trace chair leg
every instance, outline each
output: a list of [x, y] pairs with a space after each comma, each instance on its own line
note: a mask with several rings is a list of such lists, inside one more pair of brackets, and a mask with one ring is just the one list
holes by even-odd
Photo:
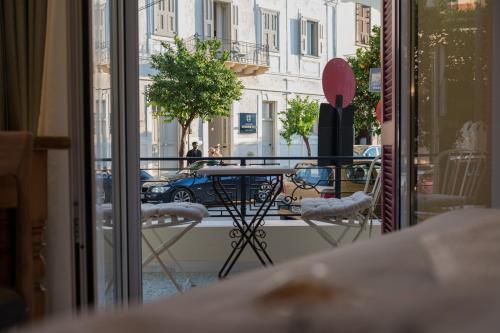
[[[142, 238], [151, 252], [152, 252], [153, 257], [156, 258], [166, 276], [170, 279], [176, 288], [181, 294], [183, 291], [181, 287], [177, 282], [175, 278], [172, 274], [168, 269], [161, 259], [159, 255], [145, 236], [143, 232], [142, 234]], [[143, 269], [149, 262], [148, 262], [144, 261], [142, 265]]]
[[[191, 287], [195, 287], [196, 285], [193, 281], [190, 274], [185, 271], [183, 267], [180, 263], [175, 257], [171, 251], [167, 247], [166, 252], [172, 260], [176, 266], [179, 271], [183, 273], [186, 277], [186, 281]], [[158, 234], [155, 229], [152, 229], [152, 231], [159, 243], [163, 245], [164, 242]]]
[[[159, 247], [156, 249], [155, 253], [157, 252], [160, 254], [164, 252], [164, 251], [172, 246], [178, 241], [189, 231], [194, 227], [202, 221], [198, 221], [198, 222], [190, 224], [190, 225], [184, 228], [184, 229], [164, 243]], [[154, 255], [150, 254], [147, 258], [144, 259], [144, 264], [148, 263], [154, 259]]]
[[357, 241], [362, 232], [365, 228], [368, 221], [369, 215], [364, 216], [360, 214], [357, 215], [360, 224], [359, 229], [352, 241], [353, 242]]
[[346, 235], [349, 230], [350, 230], [351, 226], [346, 226], [345, 225], [344, 230], [341, 235], [337, 240], [338, 243], [341, 242]]
[[311, 220], [308, 220], [304, 219], [304, 223], [305, 222], [310, 226], [326, 241], [334, 247], [337, 247], [338, 245], [337, 241], [328, 233]]
[[369, 233], [369, 237], [370, 239], [372, 235], [373, 223], [374, 218], [378, 220], [379, 220], [379, 218], [374, 212], [373, 214], [373, 209], [370, 215], [370, 224], [369, 228], [370, 226]]

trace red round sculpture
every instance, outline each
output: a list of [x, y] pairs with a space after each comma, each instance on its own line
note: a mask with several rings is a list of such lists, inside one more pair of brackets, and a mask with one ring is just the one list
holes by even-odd
[[355, 77], [352, 69], [346, 61], [340, 58], [334, 58], [329, 61], [323, 70], [322, 81], [323, 90], [326, 98], [331, 105], [335, 107], [336, 99], [337, 94], [343, 96], [342, 108], [346, 108], [351, 102], [354, 97], [356, 88]]
[[381, 98], [377, 104], [376, 109], [376, 119], [380, 122], [378, 123], [382, 123], [381, 116], [382, 100]]

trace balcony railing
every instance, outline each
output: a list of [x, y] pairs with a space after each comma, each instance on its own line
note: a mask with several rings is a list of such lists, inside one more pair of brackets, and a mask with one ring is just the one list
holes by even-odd
[[[300, 214], [300, 202], [303, 198], [312, 197], [343, 197], [364, 189], [372, 157], [349, 156], [311, 157], [228, 157], [206, 158], [141, 158], [141, 201], [153, 203], [182, 201], [199, 202], [209, 207], [211, 217], [226, 217], [227, 213], [215, 195], [210, 178], [198, 175], [197, 170], [207, 165], [283, 165], [295, 167], [298, 171], [293, 175], [286, 175], [282, 192], [279, 196], [276, 204], [267, 216], [285, 218], [297, 218]], [[273, 179], [269, 177], [251, 177], [247, 196], [250, 207], [255, 206], [266, 196]], [[99, 175], [102, 188], [98, 192], [98, 202], [109, 202], [111, 197], [111, 183], [110, 160], [103, 159], [98, 161], [101, 171]], [[227, 177], [225, 186], [237, 202], [239, 199], [239, 180]], [[178, 167], [188, 161], [192, 163], [185, 167]]]
[[104, 42], [98, 42], [94, 43], [94, 47], [93, 58], [94, 64], [104, 70], [109, 72], [110, 58], [110, 43], [111, 42], [108, 41]]
[[[267, 45], [258, 44], [232, 40], [223, 39], [219, 39], [221, 42], [221, 51], [228, 51], [229, 55], [229, 59], [225, 64], [239, 75], [255, 75], [265, 73], [269, 68], [270, 62], [269, 53], [269, 49]], [[190, 49], [194, 49], [196, 41], [196, 38], [201, 38], [198, 36], [193, 36], [185, 40], [186, 46]], [[212, 37], [205, 37], [201, 39], [209, 39]]]

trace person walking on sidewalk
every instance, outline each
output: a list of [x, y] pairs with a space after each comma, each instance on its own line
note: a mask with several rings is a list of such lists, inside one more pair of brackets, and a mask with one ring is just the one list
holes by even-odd
[[[195, 157], [200, 158], [202, 157], [202, 153], [201, 150], [198, 149], [198, 144], [197, 142], [193, 142], [192, 145], [192, 149], [188, 151], [186, 157], [194, 158]], [[188, 166], [189, 165], [196, 161], [198, 159], [190, 159], [186, 162], [188, 162]]]

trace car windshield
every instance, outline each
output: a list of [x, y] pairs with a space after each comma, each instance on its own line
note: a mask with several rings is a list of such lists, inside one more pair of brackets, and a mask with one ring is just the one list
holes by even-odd
[[363, 156], [363, 152], [366, 150], [366, 146], [360, 145], [357, 145], [353, 146], [353, 156]]
[[324, 186], [328, 185], [328, 182], [330, 177], [331, 169], [328, 167], [319, 167], [314, 164], [297, 164], [295, 168], [297, 169], [296, 175], [294, 179], [302, 181], [307, 184], [312, 185], [320, 185]]
[[218, 165], [218, 162], [216, 161], [197, 161], [195, 162], [194, 162], [187, 167], [179, 171], [178, 174], [189, 175], [193, 174], [194, 173], [203, 167], [207, 165]]
[[140, 173], [140, 177], [141, 181], [150, 180], [154, 178], [152, 175], [147, 172], [143, 170], [141, 170]]

